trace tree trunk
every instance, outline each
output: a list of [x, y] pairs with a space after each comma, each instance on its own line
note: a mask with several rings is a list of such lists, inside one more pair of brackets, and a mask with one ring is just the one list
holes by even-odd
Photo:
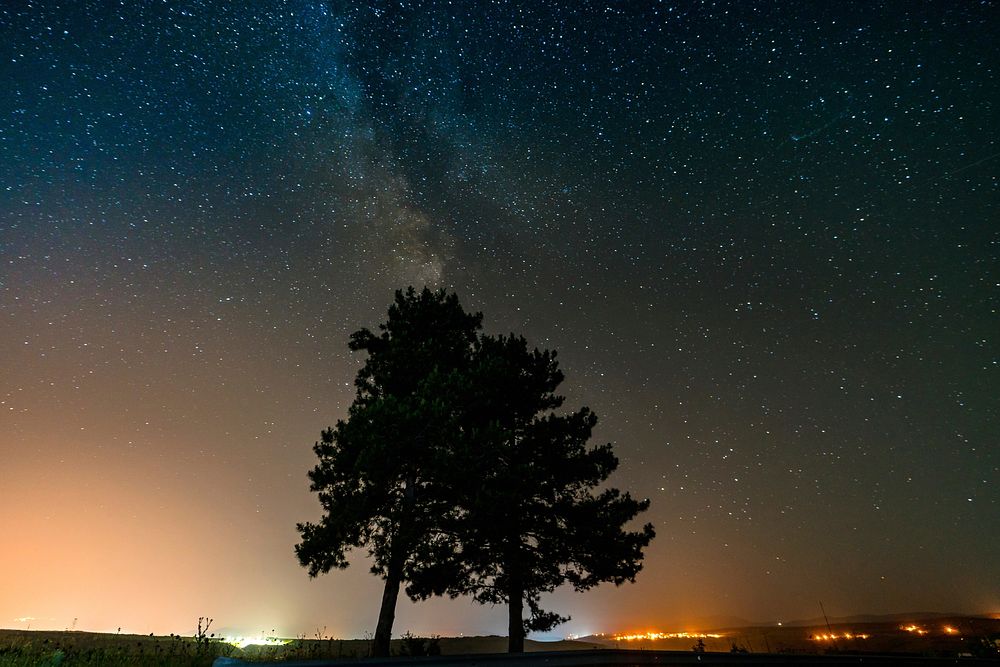
[[512, 598], [509, 603], [509, 630], [508, 653], [524, 653], [524, 630], [522, 614], [523, 606], [523, 600], [518, 598]]
[[525, 636], [523, 618], [523, 602], [524, 594], [518, 555], [508, 559], [508, 643], [508, 653], [523, 653]]
[[396, 604], [401, 583], [403, 559], [394, 557], [389, 564], [386, 573], [385, 583], [377, 625], [372, 642], [372, 657], [390, 657], [390, 644], [392, 629], [394, 622]]
[[390, 657], [390, 646], [392, 629], [395, 617], [395, 610], [402, 579], [404, 564], [409, 553], [410, 538], [408, 530], [411, 513], [415, 504], [415, 481], [411, 475], [406, 481], [403, 499], [403, 511], [400, 524], [390, 546], [391, 552], [386, 571], [385, 583], [379, 616], [372, 644], [372, 657]]

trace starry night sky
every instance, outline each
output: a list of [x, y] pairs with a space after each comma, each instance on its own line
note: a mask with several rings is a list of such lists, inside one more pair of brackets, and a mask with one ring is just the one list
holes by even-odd
[[[412, 284], [453, 289], [492, 333], [516, 332], [561, 353], [568, 407], [587, 404], [602, 418], [594, 442], [613, 441], [622, 463], [612, 483], [653, 501], [646, 515], [658, 532], [636, 585], [555, 595], [549, 606], [575, 618], [557, 634], [678, 626], [721, 616], [768, 622], [829, 614], [1000, 610], [1000, 442], [1000, 259], [997, 4], [989, 1], [893, 2], [236, 2], [149, 0], [131, 2], [4, 2], [0, 17], [0, 627], [67, 627], [191, 633], [198, 615], [240, 632], [361, 634], [374, 627], [381, 586], [360, 556], [349, 570], [310, 581], [294, 558], [295, 523], [320, 517], [306, 477], [319, 431], [345, 415], [361, 360], [346, 349], [349, 332], [382, 321], [395, 289]], [[503, 633], [506, 613], [461, 600], [399, 605], [396, 632]]]

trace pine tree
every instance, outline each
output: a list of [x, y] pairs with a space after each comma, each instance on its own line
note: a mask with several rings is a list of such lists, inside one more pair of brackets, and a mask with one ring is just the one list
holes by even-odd
[[[420, 560], [427, 567], [411, 590], [418, 596], [445, 593], [452, 595], [470, 594], [480, 603], [509, 605], [509, 652], [523, 652], [526, 631], [545, 631], [568, 619], [540, 608], [540, 595], [568, 582], [581, 592], [603, 582], [622, 583], [633, 580], [641, 568], [642, 550], [655, 535], [650, 523], [633, 532], [623, 527], [649, 506], [648, 500], [638, 501], [614, 488], [595, 491], [619, 465], [610, 444], [587, 448], [597, 417], [586, 407], [568, 414], [556, 414], [564, 399], [554, 393], [563, 378], [553, 352], [529, 351], [524, 337], [482, 337], [463, 388], [452, 392], [465, 400], [460, 416], [461, 436], [453, 446], [454, 464], [447, 469], [453, 473], [447, 485], [453, 489], [460, 509], [447, 515], [451, 542], [445, 541], [434, 557]], [[524, 619], [525, 604], [530, 614]]]
[[[455, 377], [467, 372], [482, 316], [466, 314], [455, 295], [425, 289], [418, 294], [412, 287], [405, 293], [398, 291], [378, 335], [364, 328], [351, 335], [350, 349], [369, 354], [356, 379], [357, 394], [346, 420], [323, 432], [314, 449], [319, 461], [309, 476], [325, 513], [319, 523], [301, 523], [297, 527], [302, 539], [295, 549], [299, 560], [312, 576], [348, 566], [347, 554], [351, 548], [366, 549], [372, 558], [372, 572], [385, 580], [379, 619], [373, 639], [373, 656], [387, 656], [400, 585], [429, 570], [427, 560], [441, 543], [440, 524], [456, 507], [452, 491], [439, 483], [435, 472], [448, 464], [456, 411], [440, 388], [455, 384]], [[440, 570], [433, 571], [440, 583], [449, 578]]]

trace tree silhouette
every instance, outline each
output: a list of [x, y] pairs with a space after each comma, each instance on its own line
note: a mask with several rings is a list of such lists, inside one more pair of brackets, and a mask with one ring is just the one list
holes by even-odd
[[[597, 418], [587, 407], [563, 416], [553, 413], [565, 400], [553, 393], [563, 379], [553, 352], [529, 351], [524, 337], [482, 337], [467, 376], [452, 376], [463, 384], [449, 392], [465, 401], [460, 411], [461, 435], [452, 443], [453, 464], [439, 471], [455, 494], [460, 508], [444, 517], [446, 539], [417, 566], [422, 570], [409, 589], [414, 596], [470, 594], [480, 603], [509, 605], [509, 652], [523, 652], [526, 631], [545, 631], [568, 619], [539, 608], [540, 595], [566, 582], [581, 592], [603, 582], [631, 582], [641, 568], [642, 550], [655, 535], [650, 523], [637, 532], [624, 531], [624, 525], [649, 506], [648, 500], [637, 501], [615, 489], [593, 492], [619, 465], [610, 445], [586, 448]], [[523, 618], [525, 603], [530, 611], [528, 620]]]
[[[349, 348], [369, 354], [355, 381], [357, 392], [346, 421], [338, 421], [334, 428], [325, 430], [313, 449], [320, 461], [308, 475], [325, 513], [319, 523], [297, 524], [302, 540], [295, 548], [299, 561], [313, 577], [348, 565], [347, 554], [351, 548], [365, 548], [373, 559], [371, 571], [386, 580], [371, 653], [379, 657], [387, 656], [400, 584], [418, 577], [443, 541], [437, 533], [442, 520], [457, 507], [452, 490], [443, 485], [437, 472], [448, 465], [455, 429], [454, 418], [456, 411], [443, 387], [454, 386], [467, 370], [483, 316], [466, 314], [455, 295], [425, 289], [418, 294], [411, 286], [405, 293], [397, 291], [386, 322], [379, 326], [379, 335], [364, 328], [352, 334]], [[436, 587], [457, 586], [443, 571], [435, 570]]]

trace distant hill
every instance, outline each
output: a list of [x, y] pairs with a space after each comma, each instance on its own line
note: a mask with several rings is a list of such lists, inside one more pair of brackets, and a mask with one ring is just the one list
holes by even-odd
[[[440, 641], [441, 652], [445, 655], [487, 653], [504, 653], [507, 649], [507, 636], [490, 636], [442, 637]], [[548, 642], [536, 641], [525, 639], [525, 652], [583, 650], [605, 648], [605, 644], [595, 641], [588, 641], [583, 639]]]
[[[809, 619], [782, 621], [780, 626], [777, 621], [752, 621], [741, 617], [718, 615], [698, 618], [684, 624], [683, 628], [679, 626], [665, 626], [658, 629], [665, 631], [677, 631], [686, 628], [697, 628], [701, 633], [724, 632], [732, 634], [749, 629], [780, 627], [793, 628], [821, 628], [827, 626], [827, 619], [821, 616]], [[885, 624], [896, 624], [945, 619], [965, 618], [1000, 619], [1000, 614], [974, 614], [950, 612], [926, 612], [909, 612], [886, 614], [865, 614], [835, 617], [831, 616], [828, 620], [830, 625]], [[610, 638], [609, 634], [576, 637], [576, 641], [606, 643]]]
[[895, 653], [930, 655], [960, 655], [975, 652], [996, 655], [1000, 645], [1000, 620], [995, 613], [975, 616], [934, 612], [913, 612], [881, 615], [860, 615], [832, 618], [783, 622], [780, 627], [776, 623], [706, 628], [699, 634], [686, 634], [670, 628], [660, 628], [664, 632], [676, 633], [652, 636], [638, 636], [621, 639], [612, 634], [583, 637], [578, 641], [598, 643], [610, 648], [650, 650], [689, 651], [698, 643], [710, 652], [728, 652], [732, 650], [744, 650], [754, 653], [784, 653], [815, 654], [828, 652]]
[[[882, 623], [912, 622], [924, 620], [976, 616], [988, 617], [988, 614], [976, 615], [963, 614], [951, 612], [947, 613], [939, 612], [908, 612], [906, 613], [899, 613], [876, 615], [856, 615], [840, 617], [829, 617], [829, 623], [836, 624]], [[803, 627], [822, 626], [826, 624], [827, 620], [820, 616], [809, 619], [788, 621], [782, 622], [782, 626], [789, 627]], [[765, 627], [769, 625], [775, 625], [775, 623], [765, 623], [758, 626]]]

